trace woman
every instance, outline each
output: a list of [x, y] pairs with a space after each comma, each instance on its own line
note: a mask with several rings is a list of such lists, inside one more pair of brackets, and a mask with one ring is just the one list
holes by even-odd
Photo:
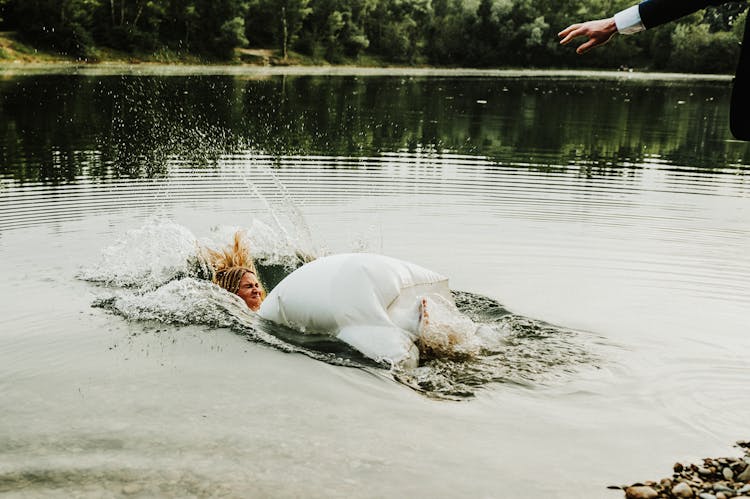
[[239, 296], [252, 311], [258, 311], [265, 296], [265, 291], [258, 278], [256, 269], [248, 247], [244, 240], [244, 235], [242, 231], [237, 231], [234, 236], [233, 245], [222, 250], [214, 250], [207, 248], [202, 248], [202, 255], [212, 272], [212, 281], [224, 289]]
[[242, 266], [234, 266], [222, 270], [216, 273], [213, 281], [221, 287], [231, 293], [238, 295], [247, 305], [253, 311], [258, 311], [265, 296], [263, 289], [254, 271], [250, 268]]
[[222, 252], [210, 252], [214, 262], [222, 266], [215, 270], [214, 282], [226, 290], [238, 295], [263, 318], [305, 333], [328, 334], [338, 338], [374, 360], [407, 367], [417, 367], [421, 353], [444, 355], [471, 354], [477, 349], [475, 339], [476, 325], [457, 310], [448, 286], [448, 279], [440, 274], [411, 263], [381, 255], [361, 253], [333, 255], [317, 259], [300, 267], [283, 279], [270, 293], [266, 300], [249, 252], [243, 242], [241, 233], [236, 233], [233, 246]]

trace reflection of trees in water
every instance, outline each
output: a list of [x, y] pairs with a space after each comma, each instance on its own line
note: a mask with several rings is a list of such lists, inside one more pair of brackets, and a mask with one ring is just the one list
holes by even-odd
[[221, 154], [236, 147], [240, 137], [231, 132], [226, 119], [231, 113], [233, 83], [231, 78], [214, 78], [197, 85], [192, 78], [112, 77], [76, 77], [55, 75], [17, 78], [0, 83], [0, 132], [2, 139], [0, 174], [19, 180], [48, 181], [73, 181], [77, 176], [88, 175], [94, 178], [150, 177], [164, 173], [168, 159], [173, 158], [200, 164], [209, 164], [216, 161]]
[[458, 153], [486, 156], [501, 165], [523, 165], [544, 171], [578, 165], [583, 175], [617, 174], [652, 158], [679, 166], [708, 169], [750, 164], [750, 149], [744, 144], [728, 142], [728, 84], [668, 84], [651, 82], [481, 78], [347, 77], [276, 77], [261, 79], [227, 76], [154, 77], [140, 76], [95, 77], [50, 75], [11, 78], [0, 82], [0, 175], [18, 180], [71, 181], [82, 175], [103, 179], [113, 177], [149, 177], [165, 173], [168, 161], [177, 160], [199, 165], [213, 165], [220, 155], [247, 147], [270, 154], [311, 154], [333, 156], [362, 156], [397, 150]]
[[110, 90], [112, 111], [111, 126], [99, 137], [100, 147], [106, 154], [114, 176], [144, 176], [149, 177], [166, 173], [167, 160], [173, 158], [201, 165], [213, 164], [222, 153], [236, 149], [239, 138], [229, 131], [227, 120], [232, 114], [231, 106], [233, 87], [231, 79], [219, 78], [198, 85], [190, 78], [164, 78], [142, 77], [120, 80], [116, 88]]

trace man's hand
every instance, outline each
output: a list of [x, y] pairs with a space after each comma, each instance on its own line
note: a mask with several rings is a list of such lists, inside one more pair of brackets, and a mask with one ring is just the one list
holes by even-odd
[[614, 18], [595, 20], [569, 26], [557, 35], [563, 39], [559, 43], [564, 45], [576, 38], [582, 36], [586, 36], [590, 39], [579, 46], [576, 50], [577, 54], [582, 54], [594, 47], [607, 43], [617, 32], [617, 29]]

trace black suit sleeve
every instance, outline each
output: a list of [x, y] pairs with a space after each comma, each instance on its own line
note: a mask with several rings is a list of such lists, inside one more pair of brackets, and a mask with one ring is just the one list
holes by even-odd
[[740, 58], [733, 87], [731, 102], [730, 123], [730, 127], [733, 134], [736, 138], [741, 140], [750, 141], [750, 49], [746, 48], [750, 46], [750, 23], [746, 23]]
[[[734, 136], [741, 140], [750, 141], [750, 47], [750, 20], [746, 23], [744, 39], [732, 92], [730, 118], [730, 127]], [[712, 5], [717, 5], [737, 0], [644, 0], [639, 5], [639, 12], [643, 25], [648, 29], [677, 19]]]
[[644, 26], [648, 29], [677, 19], [712, 5], [718, 5], [723, 3], [727, 3], [734, 0], [645, 0], [639, 4], [639, 13]]

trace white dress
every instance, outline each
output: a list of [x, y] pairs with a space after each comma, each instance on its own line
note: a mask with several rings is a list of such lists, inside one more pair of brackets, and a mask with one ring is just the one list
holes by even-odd
[[417, 265], [393, 258], [374, 254], [341, 254], [320, 258], [297, 269], [278, 284], [265, 299], [259, 311], [260, 317], [304, 332], [329, 334], [337, 337], [372, 359], [409, 367], [416, 367], [420, 353], [414, 342], [420, 334], [420, 304], [423, 297], [438, 297], [453, 303], [446, 277]]

